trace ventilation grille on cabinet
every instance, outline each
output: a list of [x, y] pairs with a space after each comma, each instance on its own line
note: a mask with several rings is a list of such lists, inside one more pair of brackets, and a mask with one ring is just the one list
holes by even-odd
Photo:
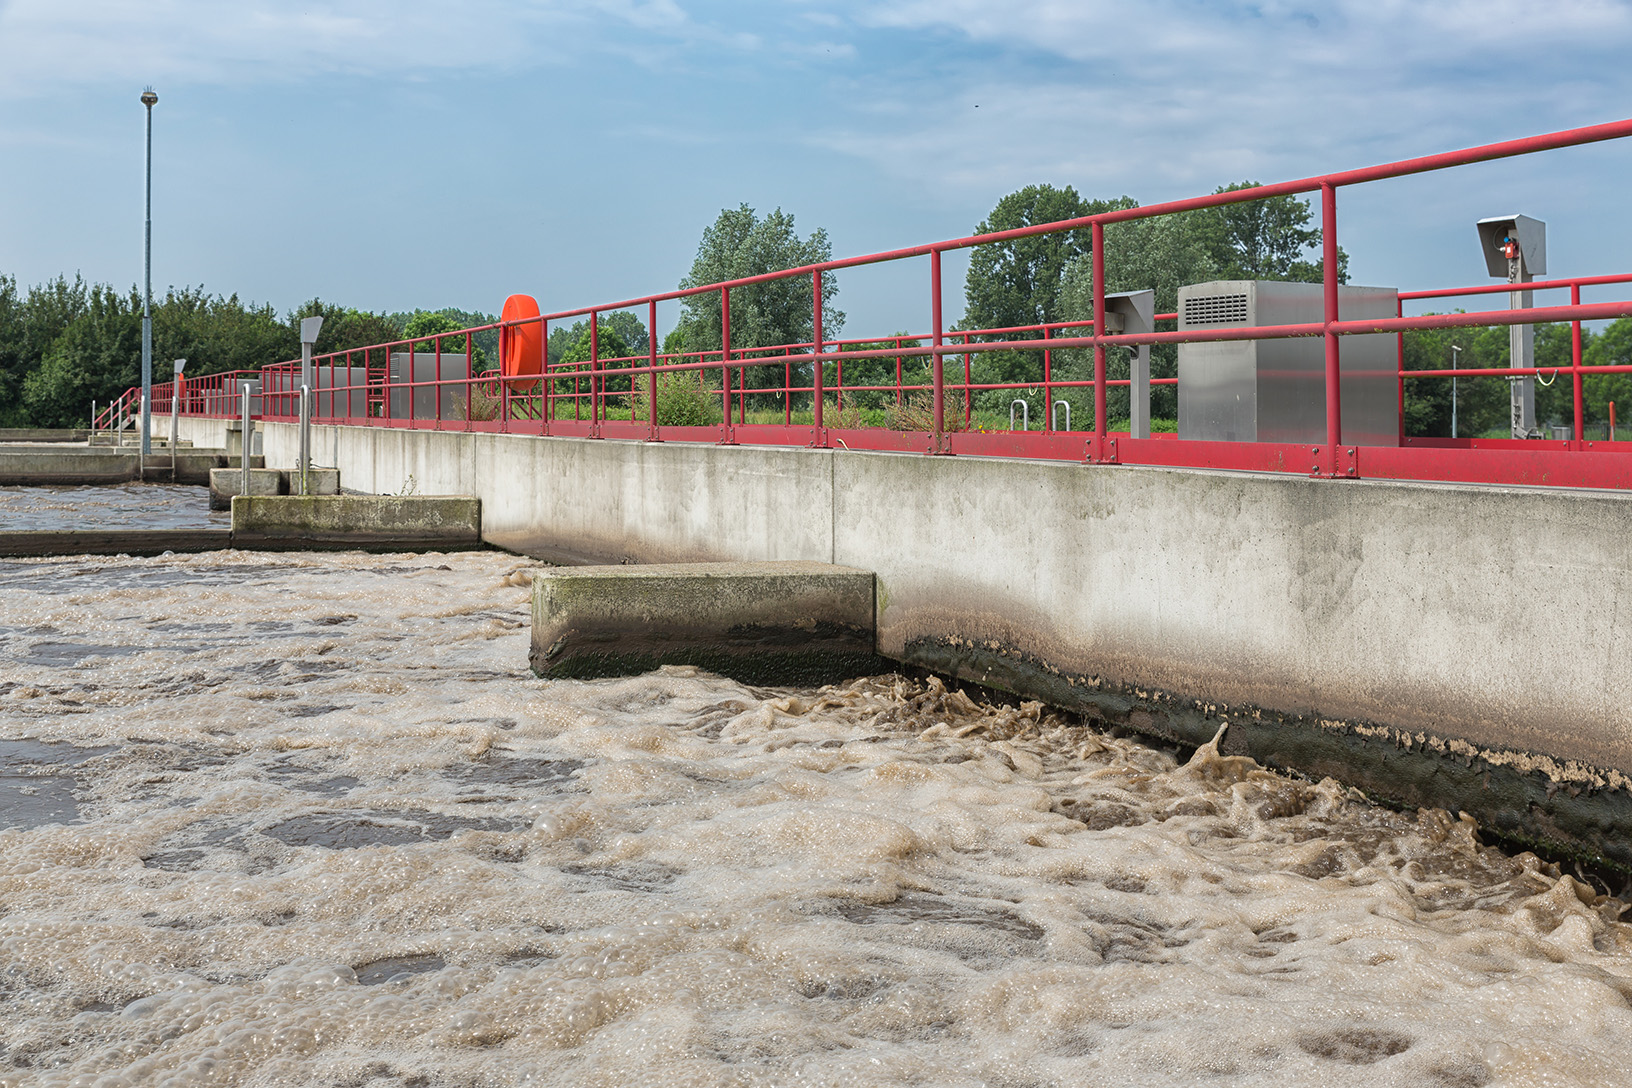
[[1183, 324], [1187, 326], [1243, 323], [1247, 320], [1248, 298], [1244, 293], [1226, 295], [1191, 297], [1184, 301]]

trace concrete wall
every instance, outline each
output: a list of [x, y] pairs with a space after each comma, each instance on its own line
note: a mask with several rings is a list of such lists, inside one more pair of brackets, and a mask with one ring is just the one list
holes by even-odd
[[[1602, 842], [1604, 835], [1550, 816], [1558, 790], [1624, 793], [1632, 761], [1632, 495], [1346, 480], [807, 449], [660, 444], [318, 426], [315, 459], [340, 466], [345, 488], [398, 492], [411, 474], [418, 492], [478, 495], [486, 540], [549, 560], [591, 562], [808, 559], [869, 569], [877, 573], [879, 648], [887, 656], [1078, 708], [1092, 717], [1195, 743], [1229, 721], [1226, 748], [1368, 785], [1404, 803], [1450, 803], [1539, 840]], [[293, 461], [293, 426], [267, 426], [268, 465]], [[1632, 802], [1626, 796], [1625, 827], [1632, 838]]]

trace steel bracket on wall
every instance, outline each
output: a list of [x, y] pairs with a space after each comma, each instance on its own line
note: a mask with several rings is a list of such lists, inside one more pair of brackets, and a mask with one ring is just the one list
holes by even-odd
[[1314, 460], [1311, 465], [1309, 475], [1318, 478], [1359, 478], [1358, 446], [1338, 446], [1335, 451], [1336, 457], [1323, 456], [1323, 447], [1311, 447], [1311, 455]]
[[1119, 464], [1118, 439], [1107, 437], [1102, 450], [1095, 450], [1099, 440], [1095, 437], [1089, 439], [1085, 445], [1084, 459], [1089, 464]]

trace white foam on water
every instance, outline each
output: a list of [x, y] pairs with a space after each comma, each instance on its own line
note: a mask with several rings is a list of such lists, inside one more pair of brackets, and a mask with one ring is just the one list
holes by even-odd
[[1377, 809], [1331, 782], [1297, 782], [1205, 747], [1189, 761], [1067, 723], [1035, 705], [990, 707], [939, 686], [884, 676], [816, 692], [759, 691], [685, 668], [619, 681], [545, 683], [527, 674], [527, 579], [514, 557], [227, 554], [0, 563], [0, 741], [26, 742], [5, 774], [77, 784], [74, 819], [0, 829], [0, 1086], [389, 1085], [984, 1085], [1590, 1085], [1616, 1083], [1632, 1055], [1632, 933], [1611, 901], [1530, 856], [1508, 857], [1480, 845], [1468, 820]]

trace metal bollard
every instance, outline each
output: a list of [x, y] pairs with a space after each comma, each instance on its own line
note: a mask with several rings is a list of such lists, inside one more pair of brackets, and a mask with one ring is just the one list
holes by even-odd
[[310, 385], [302, 385], [300, 392], [299, 451], [299, 466], [300, 478], [299, 493], [303, 496], [310, 495], [309, 474], [311, 458], [311, 433], [312, 391]]
[[170, 434], [169, 440], [171, 457], [171, 484], [176, 483], [177, 456], [176, 452], [179, 438], [179, 373], [172, 392], [172, 404]]
[[252, 447], [251, 392], [251, 382], [242, 382], [241, 436], [241, 476], [240, 493], [247, 498], [250, 494], [251, 468], [250, 452]]

